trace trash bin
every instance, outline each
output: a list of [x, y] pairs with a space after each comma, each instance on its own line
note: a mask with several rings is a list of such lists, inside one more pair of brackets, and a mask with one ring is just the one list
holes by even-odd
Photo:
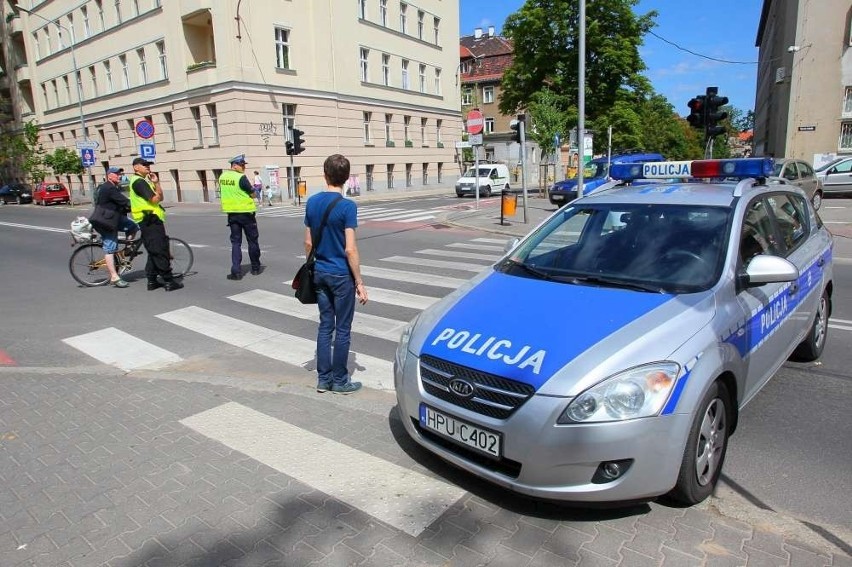
[[516, 214], [517, 204], [517, 195], [506, 192], [503, 192], [501, 200], [502, 216], [513, 216]]

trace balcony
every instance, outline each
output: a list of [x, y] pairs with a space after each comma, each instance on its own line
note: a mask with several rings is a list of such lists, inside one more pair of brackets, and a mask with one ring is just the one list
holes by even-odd
[[32, 78], [31, 73], [29, 66], [25, 63], [16, 66], [14, 71], [16, 79], [18, 83], [30, 82]]
[[16, 12], [10, 12], [7, 16], [7, 29], [10, 34], [17, 34], [23, 32], [23, 27], [22, 20]]

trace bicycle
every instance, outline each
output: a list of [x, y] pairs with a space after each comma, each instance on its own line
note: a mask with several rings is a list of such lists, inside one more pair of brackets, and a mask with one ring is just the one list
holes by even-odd
[[[106, 285], [110, 279], [100, 236], [93, 234], [92, 239], [76, 248], [69, 260], [69, 269], [73, 278], [82, 285], [88, 287], [93, 287]], [[194, 254], [189, 244], [179, 238], [169, 237], [169, 246], [172, 270], [175, 277], [182, 277], [188, 273], [194, 263]], [[141, 237], [130, 241], [125, 237], [117, 240], [125, 246], [114, 254], [116, 270], [120, 276], [130, 271], [134, 259], [144, 253], [140, 250], [142, 244]]]

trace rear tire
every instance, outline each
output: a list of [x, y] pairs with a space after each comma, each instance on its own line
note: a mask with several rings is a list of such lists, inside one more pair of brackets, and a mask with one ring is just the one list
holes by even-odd
[[823, 196], [821, 191], [816, 191], [812, 199], [812, 203], [814, 207], [815, 210], [819, 210], [821, 206]]
[[825, 346], [826, 342], [828, 326], [828, 320], [831, 310], [831, 301], [826, 290], [824, 290], [820, 298], [815, 317], [813, 323], [809, 332], [805, 339], [796, 347], [791, 358], [797, 361], [806, 362], [812, 362], [820, 358]]
[[172, 272], [174, 276], [185, 276], [190, 270], [194, 262], [194, 255], [192, 249], [185, 241], [173, 237], [169, 237], [169, 246]]
[[712, 494], [722, 470], [726, 454], [729, 428], [732, 413], [730, 396], [725, 385], [717, 380], [705, 395], [693, 420], [686, 446], [677, 483], [667, 497], [677, 502], [689, 505], [697, 504]]
[[90, 243], [82, 245], [73, 252], [69, 260], [69, 269], [73, 278], [79, 283], [86, 287], [95, 287], [104, 285], [109, 282], [110, 276], [104, 256], [104, 252], [101, 244]]

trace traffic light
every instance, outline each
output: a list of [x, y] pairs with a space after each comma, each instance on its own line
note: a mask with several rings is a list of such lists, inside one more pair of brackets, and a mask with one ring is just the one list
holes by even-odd
[[724, 134], [726, 130], [724, 126], [720, 126], [719, 123], [728, 117], [728, 113], [719, 109], [723, 106], [727, 105], [729, 101], [728, 97], [718, 96], [718, 87], [707, 87], [706, 92], [706, 98], [704, 108], [704, 121], [705, 135], [708, 140], [718, 135]]
[[688, 123], [694, 128], [700, 129], [704, 129], [704, 112], [706, 99], [705, 95], [699, 95], [693, 98], [688, 102], [688, 106], [691, 110], [691, 112], [687, 118]]
[[517, 119], [510, 122], [510, 128], [513, 132], [512, 134], [511, 141], [521, 144], [523, 136], [523, 127], [525, 116], [521, 114]]
[[303, 137], [304, 131], [295, 128], [292, 130], [293, 138], [293, 155], [297, 155], [302, 153], [306, 149], [303, 147], [304, 141]]
[[285, 145], [286, 155], [294, 155], [294, 147], [293, 142], [289, 140], [285, 142]]

